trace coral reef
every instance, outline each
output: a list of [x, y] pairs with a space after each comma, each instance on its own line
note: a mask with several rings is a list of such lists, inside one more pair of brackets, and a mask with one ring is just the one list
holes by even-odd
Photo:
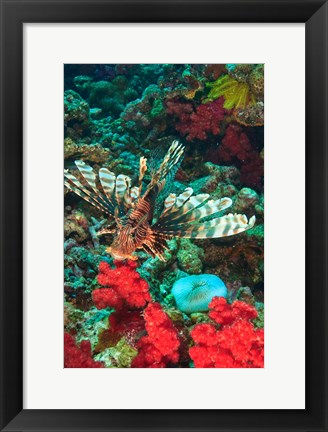
[[79, 138], [83, 135], [88, 133], [89, 125], [90, 127], [89, 109], [89, 105], [79, 94], [72, 90], [67, 90], [64, 95], [64, 124], [66, 129], [66, 133], [72, 138]]
[[74, 238], [77, 242], [77, 243], [81, 243], [87, 239], [89, 235], [88, 228], [88, 221], [82, 212], [78, 211], [74, 211], [69, 215], [65, 218], [64, 225], [64, 234], [66, 239], [70, 238]]
[[260, 200], [259, 195], [253, 190], [249, 188], [242, 188], [238, 193], [235, 198], [234, 207], [234, 211], [243, 213], [246, 212], [252, 211], [252, 210], [256, 212], [258, 208], [258, 204]]
[[90, 145], [82, 144], [79, 145], [70, 138], [69, 137], [64, 139], [64, 155], [65, 159], [73, 158], [78, 159], [84, 159], [82, 160], [98, 163], [103, 163], [107, 162], [110, 154], [109, 150], [104, 148], [99, 144], [94, 144]]
[[246, 235], [236, 241], [237, 242], [227, 239], [226, 241], [214, 240], [205, 248], [205, 255], [206, 271], [212, 274], [215, 274], [224, 279], [229, 289], [237, 280], [239, 283], [238, 289], [242, 286], [248, 286], [252, 289], [263, 284], [264, 274], [263, 262], [264, 258], [264, 253], [263, 248], [264, 244], [263, 235], [263, 225], [258, 225], [251, 236]]
[[179, 249], [177, 255], [177, 260], [179, 268], [183, 271], [189, 274], [200, 274], [202, 270], [203, 264], [202, 262], [204, 258], [204, 251], [201, 247], [197, 246], [189, 239], [181, 239]]
[[[138, 248], [133, 257], [135, 261], [114, 262], [107, 249], [116, 238], [111, 231], [98, 236], [109, 224], [108, 216], [65, 187], [64, 240], [64, 295], [65, 367], [115, 368], [264, 367], [264, 289], [264, 66], [259, 64], [91, 64], [79, 65], [65, 64], [64, 70], [64, 166], [86, 186], [87, 182], [76, 168], [74, 161], [82, 160], [97, 173], [102, 166], [116, 175], [121, 174], [131, 177], [131, 187], [138, 185], [140, 156], [147, 158], [148, 168], [141, 183], [142, 193], [147, 189], [153, 168], [150, 162], [154, 154], [163, 155], [171, 142], [177, 138], [184, 147], [184, 158], [167, 192], [178, 197], [188, 188], [193, 188], [193, 196], [208, 194], [214, 201], [226, 197], [231, 204], [231, 212], [251, 217], [256, 215], [256, 223], [250, 230], [232, 237], [211, 238], [173, 238], [167, 241], [168, 249], [163, 252], [164, 262]], [[200, 297], [193, 299], [193, 289], [181, 303], [174, 288], [187, 285], [194, 278], [209, 282], [212, 276], [223, 283], [209, 287], [207, 282], [199, 287]], [[204, 223], [227, 214], [220, 211], [204, 217]], [[202, 214], [212, 207], [204, 204]], [[96, 188], [102, 187], [97, 177]], [[189, 308], [194, 299], [196, 306]], [[195, 216], [200, 209], [194, 208]]]

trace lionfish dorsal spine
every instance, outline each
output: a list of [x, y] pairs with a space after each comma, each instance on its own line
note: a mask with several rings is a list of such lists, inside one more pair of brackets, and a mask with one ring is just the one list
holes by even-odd
[[139, 181], [138, 196], [141, 196], [142, 188], [142, 181], [147, 170], [147, 160], [144, 156], [140, 157], [139, 170]]
[[158, 172], [160, 176], [160, 178], [165, 179], [165, 178], [168, 173], [180, 160], [183, 154], [184, 150], [184, 146], [181, 144], [176, 140], [174, 141], [173, 141], [170, 147], [159, 168]]

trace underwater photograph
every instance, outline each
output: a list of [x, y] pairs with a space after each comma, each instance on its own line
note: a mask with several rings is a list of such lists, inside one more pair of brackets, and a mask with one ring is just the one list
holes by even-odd
[[264, 64], [64, 64], [64, 368], [264, 368]]

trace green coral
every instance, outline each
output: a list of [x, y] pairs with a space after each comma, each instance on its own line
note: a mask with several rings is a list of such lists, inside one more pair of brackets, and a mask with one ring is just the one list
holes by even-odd
[[204, 251], [201, 247], [197, 246], [189, 239], [181, 239], [181, 241], [177, 256], [179, 268], [189, 274], [198, 274], [202, 273], [204, 256]]
[[86, 312], [84, 312], [78, 309], [74, 308], [74, 306], [67, 302], [65, 302], [64, 309], [64, 325], [65, 331], [70, 333], [72, 331], [76, 332], [76, 340], [78, 344], [83, 340], [89, 340], [93, 351], [98, 343], [98, 339], [101, 332], [108, 328], [109, 325], [108, 318], [112, 311], [105, 309], [99, 310], [93, 307]]
[[112, 311], [105, 309], [99, 310], [93, 307], [85, 313], [83, 322], [80, 323], [76, 337], [76, 341], [79, 343], [83, 340], [89, 340], [91, 344], [92, 350], [98, 345], [99, 336], [104, 330], [108, 329], [109, 323], [108, 318]]
[[196, 324], [203, 323], [211, 323], [211, 319], [209, 318], [208, 313], [196, 312], [191, 314], [190, 313], [190, 318], [192, 322], [192, 323]]
[[256, 308], [258, 313], [258, 317], [254, 320], [253, 321], [255, 327], [258, 328], [264, 328], [264, 304], [259, 302], [256, 302], [255, 305]]
[[250, 288], [248, 287], [242, 287], [238, 290], [237, 295], [237, 299], [247, 303], [253, 305], [255, 304], [255, 300], [252, 292]]
[[253, 228], [245, 232], [245, 235], [250, 238], [256, 238], [261, 246], [263, 246], [264, 236], [264, 225], [262, 224], [255, 224]]
[[128, 344], [125, 338], [123, 338], [113, 347], [107, 348], [103, 351], [95, 356], [94, 359], [97, 361], [101, 361], [105, 363], [105, 367], [112, 368], [130, 368], [133, 360], [139, 352]]
[[165, 110], [163, 103], [161, 99], [156, 99], [154, 103], [150, 113], [150, 117], [154, 118], [158, 117], [163, 114], [164, 114]]
[[[180, 242], [180, 238], [175, 238], [167, 242], [168, 244], [169, 250], [166, 250], [164, 254], [165, 261], [162, 261], [158, 258], [148, 258], [137, 270], [143, 279], [147, 280], [149, 284], [155, 291], [159, 291], [159, 287], [163, 279], [163, 275], [166, 270], [170, 268], [173, 263], [175, 262], [178, 249]], [[138, 255], [139, 257], [146, 256], [143, 252], [139, 252]]]

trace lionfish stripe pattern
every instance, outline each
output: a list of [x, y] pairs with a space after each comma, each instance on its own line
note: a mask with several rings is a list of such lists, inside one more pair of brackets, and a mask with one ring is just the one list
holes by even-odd
[[106, 168], [100, 168], [99, 173], [99, 180], [103, 193], [99, 189], [97, 182], [97, 177], [92, 168], [81, 161], [75, 162], [80, 174], [80, 179], [65, 169], [65, 186], [101, 211], [109, 216], [108, 224], [97, 235], [111, 233], [115, 236], [112, 245], [106, 249], [116, 259], [138, 259], [133, 253], [138, 250], [143, 250], [153, 256], [165, 261], [164, 253], [168, 248], [166, 241], [174, 237], [189, 238], [214, 238], [235, 235], [253, 227], [255, 222], [255, 216], [251, 217], [249, 221], [245, 215], [233, 214], [211, 218], [232, 205], [231, 199], [226, 197], [213, 201], [208, 194], [193, 195], [193, 189], [188, 187], [179, 195], [169, 193], [163, 197], [174, 178], [175, 173], [181, 162], [184, 148], [178, 141], [173, 141], [162, 161], [151, 160], [149, 164], [150, 172], [150, 181], [143, 192], [143, 180], [148, 167], [146, 158], [140, 157], [139, 181], [138, 185], [131, 187], [131, 180], [128, 176], [121, 174], [117, 176]]

